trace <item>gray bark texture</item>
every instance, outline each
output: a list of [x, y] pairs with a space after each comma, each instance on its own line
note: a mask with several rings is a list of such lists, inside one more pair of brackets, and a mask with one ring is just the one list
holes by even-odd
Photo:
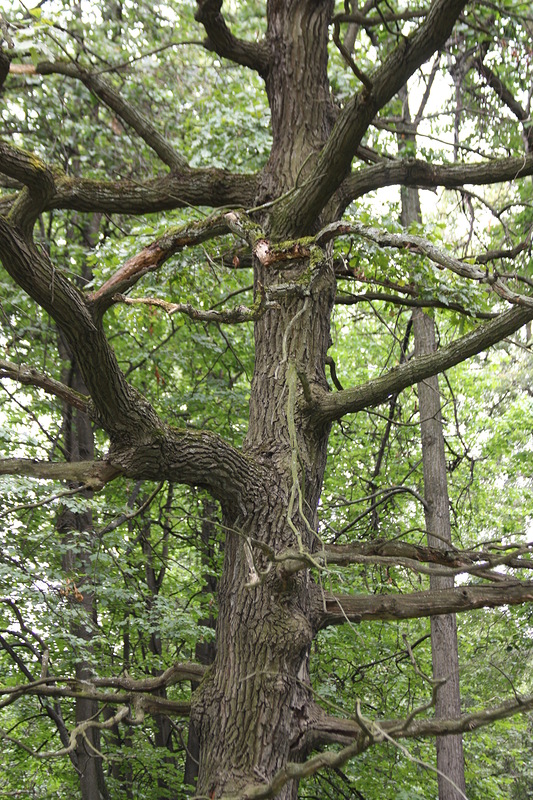
[[[327, 63], [334, 0], [268, 0], [266, 36], [258, 44], [234, 38], [223, 17], [221, 0], [198, 0], [197, 17], [207, 32], [204, 47], [257, 72], [264, 79], [272, 117], [273, 150], [258, 176], [230, 175], [223, 170], [192, 170], [148, 121], [127, 107], [101, 76], [96, 79], [74, 64], [40, 64], [40, 74], [60, 73], [67, 80], [78, 80], [126, 122], [172, 171], [143, 183], [75, 180], [4, 142], [0, 143], [0, 171], [26, 185], [17, 198], [0, 203], [0, 253], [5, 271], [57, 323], [78, 378], [62, 385], [25, 371], [22, 378], [74, 405], [79, 435], [68, 450], [73, 475], [82, 475], [88, 492], [118, 475], [137, 480], [169, 481], [205, 489], [220, 506], [225, 556], [217, 588], [216, 646], [196, 653], [206, 670], [186, 670], [184, 680], [195, 681], [190, 703], [167, 700], [164, 682], [132, 699], [130, 675], [113, 684], [125, 705], [155, 713], [157, 745], [168, 746], [171, 728], [163, 713], [190, 714], [190, 753], [186, 780], [196, 783], [197, 796], [214, 800], [296, 799], [303, 761], [326, 742], [354, 745], [345, 760], [384, 738], [462, 730], [486, 724], [495, 714], [459, 719], [458, 671], [453, 611], [531, 601], [533, 584], [524, 582], [454, 587], [452, 578], [432, 577], [429, 593], [330, 595], [314, 580], [311, 568], [325, 564], [327, 554], [317, 536], [319, 506], [331, 424], [345, 415], [377, 405], [418, 382], [421, 416], [428, 549], [406, 545], [399, 557], [446, 567], [450, 530], [438, 374], [510, 335], [533, 318], [532, 304], [513, 308], [435, 352], [433, 321], [423, 314], [414, 314], [416, 357], [357, 387], [331, 392], [325, 372], [336, 286], [332, 240], [336, 233], [323, 227], [337, 221], [360, 177], [350, 166], [376, 113], [395, 96], [415, 70], [445, 43], [467, 0], [435, 0], [409, 36], [394, 36], [384, 61], [342, 107], [336, 105], [328, 82]], [[240, 449], [213, 432], [170, 426], [129, 382], [105, 333], [104, 314], [149, 271], [154, 271], [182, 249], [231, 232], [249, 245], [257, 306], [265, 295], [273, 299], [254, 318], [255, 362], [250, 394], [248, 431]], [[309, 657], [314, 637], [328, 625], [377, 619], [393, 620], [442, 614], [432, 622], [435, 676], [448, 678], [438, 695], [437, 720], [385, 721], [382, 730], [368, 730], [360, 720], [335, 720], [316, 704], [310, 683]], [[135, 213], [194, 205], [259, 207], [257, 214], [228, 211], [168, 233], [133, 256], [101, 286], [84, 295], [32, 240], [32, 229], [40, 213], [54, 207]], [[395, 180], [458, 183], [457, 168], [417, 169], [416, 163], [389, 166], [384, 162], [361, 172], [373, 187]], [[76, 752], [83, 777], [82, 800], [105, 800], [100, 759], [80, 744]], [[439, 739], [439, 769], [461, 788], [460, 735]], [[21, 459], [5, 459], [0, 472], [67, 478], [69, 470]], [[92, 469], [91, 424], [102, 427], [111, 446], [105, 460]], [[88, 693], [77, 705], [76, 722], [98, 713], [97, 700]], [[150, 565], [147, 539], [147, 584], [155, 602], [159, 577]], [[317, 768], [343, 766], [343, 756], [328, 750]], [[70, 687], [44, 686], [40, 696], [76, 696]], [[88, 630], [94, 609], [89, 586], [83, 600]], [[330, 546], [331, 562], [358, 556]], [[89, 520], [64, 517], [65, 537], [73, 524], [89, 527]], [[441, 800], [458, 799], [447, 780], [441, 784]], [[516, 169], [531, 174], [533, 161], [527, 159]], [[374, 541], [378, 557], [394, 551]], [[80, 657], [78, 677], [92, 677]], [[13, 366], [4, 361], [0, 374], [16, 375]], [[408, 219], [419, 213], [413, 194]], [[489, 179], [495, 181], [495, 162], [490, 162]], [[202, 534], [207, 544], [211, 534], [207, 522]], [[497, 713], [510, 715], [510, 706], [502, 706]], [[309, 775], [317, 762], [306, 761]], [[155, 636], [151, 652], [160, 653]], [[90, 743], [98, 750], [97, 733]]]

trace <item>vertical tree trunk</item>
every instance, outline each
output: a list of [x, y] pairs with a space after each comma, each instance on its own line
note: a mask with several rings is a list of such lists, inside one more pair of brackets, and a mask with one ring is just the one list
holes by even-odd
[[[451, 530], [444, 439], [438, 375], [418, 384], [418, 390], [424, 482], [425, 518], [428, 546], [445, 549], [451, 541]], [[451, 718], [460, 716], [459, 664], [456, 619], [454, 613], [431, 618], [431, 632], [433, 679], [446, 681], [438, 691], [435, 713], [436, 717]], [[462, 735], [436, 737], [439, 800], [463, 800], [466, 792]], [[434, 319], [419, 309], [415, 309], [413, 316], [413, 328], [416, 356], [432, 352], [436, 349]], [[421, 222], [421, 209], [418, 189], [401, 187], [401, 224], [407, 228], [412, 222]], [[453, 588], [454, 578], [431, 576], [430, 590]], [[407, 86], [399, 93], [403, 103], [403, 122], [405, 126], [411, 126]], [[416, 142], [416, 130], [414, 124], [410, 133], [403, 134], [403, 141]]]
[[[275, 295], [277, 306], [255, 322], [255, 369], [251, 387], [249, 425], [244, 447], [263, 467], [265, 478], [261, 488], [251, 486], [241, 508], [222, 508], [226, 534], [224, 565], [218, 590], [217, 647], [214, 663], [193, 697], [191, 717], [200, 741], [197, 794], [211, 798], [240, 793], [245, 785], [268, 782], [285, 763], [302, 759], [310, 702], [308, 658], [314, 633], [310, 621], [309, 574], [303, 572], [286, 577], [271, 564], [254, 542], [263, 543], [276, 554], [286, 548], [316, 549], [317, 508], [325, 468], [328, 430], [311, 428], [301, 410], [304, 386], [317, 383], [326, 389], [325, 362], [330, 340], [330, 318], [335, 292], [335, 278], [331, 259], [302, 257], [281, 270], [254, 263], [254, 283]], [[282, 194], [300, 181], [331, 129], [334, 116], [327, 75], [327, 47], [333, 0], [317, 3], [306, 0], [269, 0], [267, 41], [270, 48], [270, 65], [266, 85], [272, 117], [273, 148], [259, 188], [257, 204]], [[277, 794], [277, 800], [295, 800], [298, 782], [291, 781]]]
[[[214, 554], [215, 540], [215, 524], [217, 505], [211, 498], [206, 498], [203, 503], [203, 516], [200, 533], [202, 562], [205, 569], [204, 578], [205, 582], [201, 591], [215, 595], [217, 588], [217, 580], [212, 571], [212, 562]], [[189, 725], [187, 744], [187, 751], [184, 775], [184, 783], [188, 786], [195, 786], [197, 782], [200, 751], [200, 743], [197, 729], [191, 719]], [[195, 647], [195, 659], [198, 663], [208, 666], [213, 663], [216, 653], [216, 645], [214, 640], [204, 641], [198, 640]], [[211, 615], [198, 622], [203, 626], [215, 629], [215, 618]], [[197, 690], [199, 682], [191, 682], [191, 690]]]
[[[143, 552], [145, 576], [147, 590], [146, 599], [146, 608], [150, 615], [153, 611], [159, 594], [161, 590], [167, 564], [169, 529], [165, 521], [163, 537], [158, 543], [162, 548], [159, 570], [155, 566], [158, 560], [153, 543], [152, 525], [149, 513], [141, 522], [142, 527], [140, 537]], [[155, 730], [154, 739], [155, 747], [166, 751], [163, 761], [169, 765], [176, 765], [176, 755], [174, 751], [173, 730], [169, 717], [161, 714], [155, 714], [153, 718]], [[153, 655], [160, 657], [163, 652], [163, 643], [158, 632], [151, 632], [148, 641], [148, 648]], [[159, 777], [157, 781], [160, 795], [171, 800], [177, 796], [165, 778]], [[172, 483], [168, 488], [168, 493], [165, 511], [168, 520], [171, 508], [173, 492]], [[159, 696], [167, 697], [167, 689], [163, 687], [154, 692]], [[162, 668], [152, 669], [152, 676], [159, 676], [162, 672]]]
[[[94, 593], [85, 578], [91, 567], [88, 552], [76, 553], [70, 550], [63, 556], [63, 568], [68, 579], [74, 582], [74, 595], [68, 595], [70, 601], [81, 604], [81, 620], [72, 624], [72, 634], [83, 643], [83, 650], [77, 659], [75, 669], [76, 677], [81, 680], [92, 678], [92, 671], [85, 654], [92, 649], [91, 641], [96, 624], [96, 611]], [[96, 728], [88, 728], [83, 736], [78, 737], [76, 746], [77, 768], [79, 776], [81, 800], [108, 800], [108, 796], [100, 749], [100, 734]], [[84, 412], [65, 406], [63, 417], [63, 437], [65, 456], [68, 461], [92, 460], [94, 456], [94, 439], [90, 419]], [[64, 508], [58, 518], [57, 527], [66, 542], [72, 541], [72, 531], [83, 532], [89, 537], [93, 528], [91, 511], [79, 514]], [[84, 394], [87, 390], [78, 366], [64, 337], [59, 335], [59, 351], [65, 363], [63, 370], [63, 383]], [[98, 717], [98, 702], [77, 697], [75, 708], [75, 725]], [[84, 231], [87, 241], [92, 242], [101, 218], [96, 214]], [[88, 491], [84, 496], [91, 496]]]
[[[451, 543], [451, 532], [444, 443], [438, 376], [418, 384], [418, 391], [421, 427], [426, 528], [429, 546], [444, 549]], [[458, 717], [461, 713], [460, 702], [459, 667], [456, 618], [454, 613], [431, 618], [431, 631], [433, 678], [447, 680], [438, 691], [435, 713], [437, 717], [448, 718]], [[464, 773], [464, 758], [461, 734], [436, 737], [439, 800], [462, 800], [466, 792]], [[415, 351], [419, 355], [436, 350], [434, 320], [417, 308], [413, 316]], [[453, 588], [454, 582], [452, 577], [432, 576], [429, 581], [431, 590]]]
[[[82, 620], [72, 624], [72, 634], [82, 642], [84, 649], [91, 650], [91, 641], [96, 620], [94, 595], [89, 585], [85, 583], [85, 576], [90, 566], [87, 553], [77, 554], [69, 550], [63, 558], [63, 568], [70, 583], [67, 588], [69, 602], [81, 603]], [[79, 776], [81, 800], [107, 800], [108, 796], [106, 788], [102, 759], [99, 755], [100, 749], [100, 736], [96, 728], [88, 728], [83, 737], [78, 737], [76, 748], [77, 768]], [[66, 459], [73, 461], [86, 460], [94, 457], [93, 435], [88, 417], [81, 411], [66, 412], [64, 422]], [[84, 532], [89, 535], [92, 528], [92, 516], [90, 511], [79, 514], [64, 508], [57, 521], [57, 527], [66, 542], [72, 541], [72, 531]], [[75, 725], [98, 717], [98, 702], [78, 697], [75, 707]], [[77, 656], [75, 671], [79, 680], [89, 679], [93, 674], [84, 652]], [[68, 384], [78, 391], [85, 390], [75, 362], [70, 361]]]

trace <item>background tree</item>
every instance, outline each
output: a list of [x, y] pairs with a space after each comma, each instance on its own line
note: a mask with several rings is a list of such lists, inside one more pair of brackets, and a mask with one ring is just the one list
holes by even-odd
[[[369, 795], [369, 775], [388, 774], [391, 796], [428, 796], [427, 774], [395, 763], [407, 738], [414, 758], [432, 760], [420, 739], [475, 730], [530, 709], [533, 699], [526, 672], [527, 604], [530, 600], [527, 485], [528, 337], [517, 332], [533, 318], [529, 254], [531, 211], [528, 72], [530, 17], [527, 5], [455, 2], [338, 4], [305, 0], [234, 6], [206, 0], [197, 4], [70, 4], [15, 11], [3, 24], [2, 80], [4, 137], [0, 143], [0, 255], [3, 266], [2, 335], [3, 519], [1, 660], [4, 756], [13, 768], [2, 781], [39, 796], [81, 790], [83, 797], [181, 797], [195, 778], [198, 797], [227, 798]], [[444, 410], [453, 540], [447, 548], [425, 546], [416, 385], [443, 372]], [[483, 689], [473, 671], [465, 677], [463, 715], [436, 719], [428, 668], [428, 617], [458, 612], [468, 620], [458, 638], [479, 673], [482, 654], [488, 656]], [[441, 197], [454, 229], [430, 222], [402, 232], [397, 186], [452, 190]], [[428, 354], [409, 352], [407, 331], [413, 307], [434, 313], [440, 347]], [[417, 124], [420, 151], [410, 153], [398, 95], [408, 83], [426, 111]], [[527, 791], [529, 776], [521, 771], [514, 782], [487, 774], [483, 797]], [[426, 579], [462, 577], [458, 587], [427, 590]], [[474, 798], [481, 784], [473, 745], [471, 775], [466, 790]], [[95, 437], [73, 441], [73, 418]], [[493, 660], [503, 641], [511, 654], [504, 664]], [[515, 723], [507, 735], [519, 740], [526, 723]], [[500, 727], [490, 740], [495, 750], [505, 731]], [[492, 607], [482, 619], [469, 611]]]
[[[436, 375], [420, 382], [417, 387], [419, 406], [424, 495], [424, 511], [428, 546], [444, 550], [452, 546], [450, 510], [439, 379]], [[432, 677], [436, 684], [435, 711], [436, 717], [446, 718], [459, 716], [461, 712], [456, 614], [445, 614], [431, 618]], [[466, 792], [462, 738], [461, 734], [436, 737], [436, 748], [439, 794], [439, 800], [451, 800], [464, 796]], [[412, 323], [415, 356], [433, 353], [436, 348], [436, 321], [421, 308], [413, 310]], [[422, 222], [419, 192], [415, 187], [401, 187], [401, 223], [407, 230], [410, 225]], [[401, 155], [406, 144], [416, 148], [416, 126], [411, 117], [407, 90], [405, 86], [399, 93], [403, 105], [401, 122], [405, 129], [400, 135], [399, 151]], [[454, 587], [454, 577], [430, 575], [430, 591]], [[426, 91], [415, 119], [420, 121], [428, 95]]]

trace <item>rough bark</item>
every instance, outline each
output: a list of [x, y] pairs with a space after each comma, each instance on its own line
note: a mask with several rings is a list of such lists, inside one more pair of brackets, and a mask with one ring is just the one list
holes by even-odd
[[[307, 688], [308, 656], [313, 634], [309, 621], [308, 573], [283, 580], [273, 571], [267, 573], [268, 562], [249, 540], [256, 539], [277, 551], [292, 546], [315, 549], [316, 512], [326, 458], [327, 426], [307, 427], [298, 407], [303, 382], [325, 384], [324, 365], [329, 339], [329, 316], [333, 299], [333, 272], [329, 260], [325, 257], [310, 269], [305, 261], [291, 270], [291, 280], [305, 280], [307, 297], [278, 296], [279, 310], [256, 323], [257, 356], [250, 403], [250, 423], [245, 448], [265, 469], [266, 480], [253, 498], [253, 508], [245, 517], [226, 513], [225, 528], [240, 531], [226, 537], [224, 568], [219, 588], [219, 614], [217, 622], [217, 653], [212, 671], [194, 696], [192, 718], [200, 731], [200, 772], [197, 792], [215, 797], [240, 791], [251, 780], [269, 779], [288, 759], [301, 757], [300, 740], [305, 730], [309, 692]], [[296, 784], [291, 782], [281, 792], [281, 798], [295, 797]], [[278, 278], [264, 274], [274, 285]]]
[[333, 0], [311, 3], [295, 0], [284, 2], [269, 0], [268, 12], [267, 42], [270, 66], [265, 82], [272, 118], [273, 144], [269, 160], [264, 171], [259, 197], [261, 202], [272, 200], [288, 189], [303, 184], [318, 153], [330, 134], [336, 114], [330, 93], [327, 72], [327, 43], [329, 36], [329, 24], [333, 8]]
[[[26, 188], [1, 206], [0, 237], [3, 264], [10, 276], [59, 324], [87, 387], [66, 388], [37, 375], [21, 374], [20, 379], [46, 389], [92, 417], [109, 434], [112, 446], [102, 470], [90, 461], [77, 469], [82, 476], [167, 480], [205, 488], [221, 503], [225, 536], [224, 564], [220, 581], [215, 658], [208, 670], [182, 669], [180, 675], [199, 682], [189, 704], [170, 701], [162, 696], [172, 677], [166, 674], [135, 683], [127, 676], [108, 685], [121, 691], [106, 693], [96, 678], [84, 687], [33, 686], [27, 691], [45, 697], [80, 697], [80, 701], [133, 705], [137, 714], [189, 714], [198, 744], [198, 795], [211, 798], [276, 797], [287, 800], [296, 798], [300, 763], [319, 740], [311, 735], [319, 726], [309, 680], [309, 654], [314, 635], [327, 624], [429, 616], [480, 607], [527, 602], [533, 598], [532, 583], [472, 586], [395, 596], [327, 596], [312, 581], [310, 568], [322, 557], [317, 536], [317, 512], [324, 473], [330, 423], [375, 404], [491, 346], [533, 318], [532, 306], [513, 309], [435, 353], [422, 354], [375, 380], [334, 394], [329, 392], [325, 372], [335, 287], [330, 230], [313, 239], [301, 237], [336, 218], [347, 199], [362, 188], [348, 171], [372, 118], [425, 60], [444, 43], [466, 2], [434, 0], [421, 25], [408, 38], [402, 37], [362, 89], [340, 111], [334, 107], [327, 76], [327, 50], [334, 0], [269, 0], [267, 35], [258, 45], [234, 38], [223, 17], [221, 0], [200, 1], [197, 15], [207, 31], [206, 47], [263, 75], [272, 114], [273, 148], [267, 164], [258, 176], [233, 176], [223, 171], [190, 170], [161, 135], [95, 75], [83, 72], [75, 65], [41, 67], [80, 81], [123, 118], [173, 171], [165, 177], [140, 184], [81, 181], [68, 178], [6, 143], [0, 144], [0, 169]], [[231, 231], [247, 242], [252, 252], [256, 302], [266, 295], [273, 303], [255, 318], [255, 366], [251, 389], [248, 430], [242, 450], [207, 431], [176, 429], [161, 420], [149, 402], [129, 384], [106, 337], [103, 316], [118, 291], [127, 291], [179, 249]], [[234, 211], [168, 235], [133, 257], [109, 280], [88, 296], [83, 295], [31, 240], [31, 229], [41, 211], [56, 207], [141, 213], [197, 203], [248, 205], [271, 203], [256, 215], [262, 227]], [[461, 178], [454, 166], [431, 170], [403, 163], [387, 170], [381, 164], [366, 170], [366, 187], [392, 180], [456, 184]], [[53, 469], [10, 460], [0, 470], [49, 477]], [[452, 557], [427, 550], [409, 551], [409, 558], [449, 565]], [[486, 179], [500, 180], [506, 169], [532, 170], [528, 159], [523, 163], [507, 162]], [[458, 732], [466, 722], [452, 721], [447, 728]], [[158, 589], [156, 575], [147, 571], [152, 590]], [[18, 370], [5, 362], [0, 368], [13, 376]], [[327, 753], [320, 764], [334, 764], [336, 756]], [[352, 754], [369, 744], [365, 734]], [[279, 791], [268, 783], [279, 775]], [[293, 552], [292, 563], [278, 557]], [[159, 725], [161, 743], [168, 732]], [[62, 468], [55, 476], [72, 475]], [[432, 722], [431, 733], [442, 729]]]

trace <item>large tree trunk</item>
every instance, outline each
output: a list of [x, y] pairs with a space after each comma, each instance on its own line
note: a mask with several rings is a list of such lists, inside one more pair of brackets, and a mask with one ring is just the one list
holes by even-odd
[[[198, 742], [198, 796], [213, 799], [242, 797], [242, 790], [269, 782], [280, 768], [305, 757], [312, 732], [322, 742], [309, 681], [309, 650], [328, 609], [318, 619], [309, 569], [294, 571], [274, 557], [289, 548], [305, 555], [307, 565], [317, 547], [317, 511], [326, 460], [329, 421], [358, 409], [347, 391], [336, 409], [312, 409], [314, 397], [328, 402], [325, 362], [330, 340], [330, 318], [335, 296], [335, 278], [331, 258], [309, 238], [303, 238], [344, 208], [340, 184], [373, 117], [423, 61], [443, 43], [465, 2], [458, 0], [436, 0], [415, 37], [404, 37], [339, 113], [340, 123], [330, 137], [336, 113], [327, 81], [327, 57], [334, 0], [268, 0], [268, 28], [258, 54], [236, 44], [222, 20], [220, 0], [199, 0], [199, 14], [205, 16], [207, 33], [215, 50], [217, 37], [222, 53], [234, 43], [238, 63], [253, 63], [265, 80], [272, 118], [273, 145], [268, 164], [241, 205], [262, 206], [256, 217], [265, 229], [252, 245], [256, 301], [268, 293], [267, 313], [255, 315], [255, 367], [251, 389], [248, 432], [241, 452], [211, 432], [171, 428], [127, 381], [104, 334], [103, 314], [113, 304], [117, 287], [127, 292], [146, 272], [162, 265], [172, 252], [172, 232], [133, 257], [99, 288], [84, 297], [24, 239], [38, 212], [55, 197], [54, 175], [17, 151], [13, 176], [19, 180], [19, 168], [28, 182], [28, 191], [14, 207], [15, 217], [0, 225], [8, 271], [58, 322], [76, 355], [94, 405], [95, 417], [112, 441], [105, 469], [137, 479], [173, 480], [209, 489], [222, 508], [225, 543], [224, 565], [219, 585], [215, 659], [191, 698], [191, 725]], [[443, 541], [447, 503], [442, 429], [438, 440], [432, 425], [441, 426], [438, 384], [420, 383], [427, 509], [427, 524], [432, 544]], [[172, 147], [136, 118], [136, 129], [171, 169], [170, 180], [187, 171]], [[275, 241], [292, 235], [301, 239], [283, 244], [291, 259], [270, 264], [260, 254], [269, 247], [262, 235]], [[345, 606], [335, 597], [334, 621], [361, 620], [349, 607], [353, 597], [342, 598]], [[88, 774], [98, 758], [83, 767], [89, 776], [83, 800], [97, 800], [98, 778]], [[214, 226], [226, 234], [240, 214], [221, 214]], [[391, 396], [373, 383], [363, 408]], [[297, 782], [287, 782], [275, 797], [291, 800], [297, 795]], [[399, 366], [394, 393], [415, 381]], [[345, 721], [350, 737], [366, 732], [353, 721]], [[417, 348], [433, 349], [420, 326]], [[83, 71], [82, 77], [100, 98], [102, 89]], [[92, 615], [91, 591], [85, 593], [87, 625]], [[93, 713], [92, 706], [80, 705], [77, 721]], [[168, 742], [168, 729], [159, 721], [160, 744]], [[205, 241], [199, 234], [181, 238], [189, 244]], [[418, 379], [431, 371], [422, 358]], [[158, 577], [149, 571], [155, 597]], [[468, 339], [472, 355], [480, 340]], [[90, 666], [79, 659], [79, 675]], [[438, 613], [431, 597], [429, 613]], [[232, 207], [235, 195], [223, 197]], [[334, 741], [344, 742], [342, 729]], [[93, 458], [87, 446], [84, 458]]]
[[[307, 572], [288, 577], [274, 569], [267, 572], [268, 563], [251, 541], [258, 540], [278, 552], [286, 547], [315, 549], [316, 513], [325, 464], [327, 431], [305, 430], [297, 402], [302, 392], [301, 381], [320, 378], [325, 385], [323, 366], [329, 341], [328, 324], [333, 295], [333, 271], [326, 261], [316, 266], [316, 285], [305, 298], [280, 297], [280, 309], [260, 323], [257, 333], [258, 356], [252, 390], [248, 448], [260, 456], [270, 476], [256, 496], [247, 500], [256, 509], [249, 513], [225, 509], [226, 540], [224, 569], [219, 589], [219, 614], [217, 624], [217, 653], [213, 668], [196, 694], [192, 716], [200, 735], [200, 761], [198, 793], [212, 797], [241, 788], [252, 774], [267, 780], [287, 761], [302, 757], [300, 739], [305, 733], [310, 696], [308, 687], [308, 654], [314, 632], [311, 628]], [[295, 796], [296, 787], [288, 784], [279, 796], [286, 799]], [[299, 278], [310, 269], [306, 261], [297, 272]], [[296, 317], [299, 325], [290, 325]]]
[[[214, 666], [193, 698], [192, 718], [200, 739], [198, 794], [213, 798], [239, 790], [251, 780], [267, 781], [289, 760], [301, 760], [310, 702], [308, 659], [313, 633], [309, 618], [308, 572], [289, 577], [272, 568], [251, 540], [263, 542], [276, 553], [286, 547], [316, 549], [317, 508], [325, 467], [328, 429], [314, 429], [302, 419], [299, 403], [306, 381], [327, 387], [324, 368], [330, 337], [330, 317], [336, 285], [331, 261], [323, 258], [316, 263], [304, 258], [282, 271], [255, 264], [255, 283], [274, 293], [280, 308], [268, 312], [255, 323], [256, 361], [251, 391], [249, 426], [244, 449], [263, 463], [269, 476], [254, 496], [247, 497], [247, 510], [223, 508], [226, 534], [224, 568], [219, 587], [219, 609]], [[259, 200], [279, 195], [292, 186], [332, 127], [332, 115], [325, 56], [332, 2], [315, 4], [294, 0], [288, 3], [270, 2], [268, 40], [274, 57], [266, 83], [272, 115], [274, 145]], [[291, 782], [277, 795], [284, 800], [296, 797], [297, 783]]]
[[267, 40], [270, 51], [270, 67], [265, 81], [271, 114], [273, 143], [267, 167], [263, 172], [259, 201], [264, 202], [280, 196], [282, 192], [302, 183], [315, 161], [315, 156], [324, 144], [333, 126], [336, 110], [331, 98], [327, 73], [327, 45], [329, 37], [329, 24], [334, 5], [333, 0], [311, 3], [306, 0], [271, 0], [268, 4], [268, 21]]

